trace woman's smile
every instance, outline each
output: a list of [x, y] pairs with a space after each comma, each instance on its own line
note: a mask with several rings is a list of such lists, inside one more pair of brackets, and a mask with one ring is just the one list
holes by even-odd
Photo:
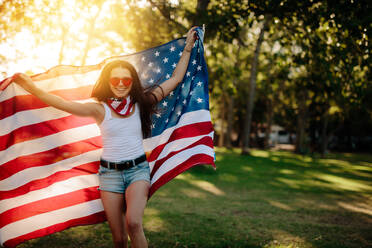
[[[112, 69], [110, 77], [110, 88], [116, 97], [124, 97], [128, 96], [132, 86], [131, 80], [132, 78], [130, 71], [128, 69], [120, 67], [115, 67], [117, 68]], [[125, 83], [127, 84], [125, 86], [124, 82]], [[130, 83], [128, 81], [129, 79]]]

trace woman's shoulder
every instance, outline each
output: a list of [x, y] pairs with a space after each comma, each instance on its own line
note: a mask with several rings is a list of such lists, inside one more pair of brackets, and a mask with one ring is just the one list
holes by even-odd
[[94, 109], [94, 112], [98, 113], [98, 115], [102, 115], [103, 114], [104, 116], [104, 105], [103, 105], [104, 103], [93, 98], [90, 98], [85, 101], [85, 104], [89, 106], [89, 107]]

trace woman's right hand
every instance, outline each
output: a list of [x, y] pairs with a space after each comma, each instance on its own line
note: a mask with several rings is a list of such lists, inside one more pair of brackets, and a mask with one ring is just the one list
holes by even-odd
[[27, 75], [23, 73], [16, 73], [13, 77], [12, 81], [16, 83], [22, 87], [23, 88], [30, 93], [32, 93], [35, 89], [36, 87], [31, 78]]

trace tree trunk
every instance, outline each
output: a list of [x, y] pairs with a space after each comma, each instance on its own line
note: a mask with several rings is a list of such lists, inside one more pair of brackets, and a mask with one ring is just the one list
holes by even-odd
[[64, 57], [63, 58], [65, 44], [66, 42], [66, 38], [68, 33], [68, 29], [65, 27], [62, 28], [61, 43], [62, 41], [60, 49], [59, 56], [58, 64], [61, 65], [63, 61]]
[[232, 146], [231, 142], [231, 138], [233, 119], [234, 101], [234, 97], [232, 96], [231, 95], [228, 99], [228, 103], [227, 120], [227, 128], [226, 132], [225, 143], [226, 147], [230, 149]]
[[306, 103], [308, 96], [307, 92], [305, 90], [301, 90], [298, 94], [298, 98], [299, 102], [297, 119], [296, 140], [296, 152], [301, 154], [305, 153], [305, 140], [306, 136], [305, 130], [306, 132], [307, 107]]
[[324, 157], [326, 153], [328, 144], [328, 140], [327, 129], [329, 117], [329, 106], [327, 106], [327, 108], [323, 115], [322, 129], [321, 138], [321, 143], [322, 141], [321, 148], [321, 156]]
[[269, 141], [271, 132], [272, 122], [274, 113], [273, 108], [273, 101], [271, 99], [267, 99], [268, 104], [267, 119], [267, 126], [265, 130], [264, 147], [265, 149], [269, 149], [270, 147]]
[[251, 62], [250, 83], [249, 86], [249, 97], [247, 98], [246, 107], [246, 114], [244, 126], [243, 145], [242, 150], [242, 155], [249, 154], [249, 140], [251, 125], [254, 100], [256, 81], [258, 61], [258, 57], [260, 52], [260, 48], [262, 44], [265, 30], [268, 28], [268, 24], [271, 18], [271, 16], [265, 16], [264, 22], [262, 27], [257, 41], [255, 50], [254, 55]]
[[224, 142], [225, 134], [224, 129], [225, 131], [225, 114], [226, 112], [225, 107], [226, 103], [225, 96], [224, 93], [221, 98], [223, 98], [220, 100], [222, 100], [220, 116], [220, 120], [221, 126], [220, 124], [221, 129], [218, 142], [218, 146], [220, 147], [224, 146]]
[[192, 26], [200, 26], [204, 23], [200, 23], [201, 20], [203, 20], [203, 16], [206, 16], [207, 10], [207, 8], [210, 2], [210, 0], [198, 0], [197, 3], [196, 9], [196, 13], [192, 21]]
[[95, 25], [95, 24], [100, 13], [102, 9], [102, 7], [103, 1], [97, 6], [98, 8], [98, 9], [94, 17], [90, 21], [90, 27], [87, 40], [86, 39], [86, 44], [84, 50], [83, 56], [82, 57], [81, 64], [82, 66], [85, 65], [88, 52], [90, 48], [90, 43], [94, 33]]

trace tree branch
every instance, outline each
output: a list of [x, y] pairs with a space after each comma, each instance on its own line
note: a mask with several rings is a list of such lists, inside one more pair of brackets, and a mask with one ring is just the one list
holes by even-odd
[[161, 8], [159, 4], [157, 4], [152, 0], [148, 0], [151, 5], [152, 6], [158, 9], [162, 16], [174, 24], [183, 32], [187, 32], [189, 30], [185, 26], [175, 20], [171, 18], [169, 12], [165, 12], [167, 11], [163, 8]]

